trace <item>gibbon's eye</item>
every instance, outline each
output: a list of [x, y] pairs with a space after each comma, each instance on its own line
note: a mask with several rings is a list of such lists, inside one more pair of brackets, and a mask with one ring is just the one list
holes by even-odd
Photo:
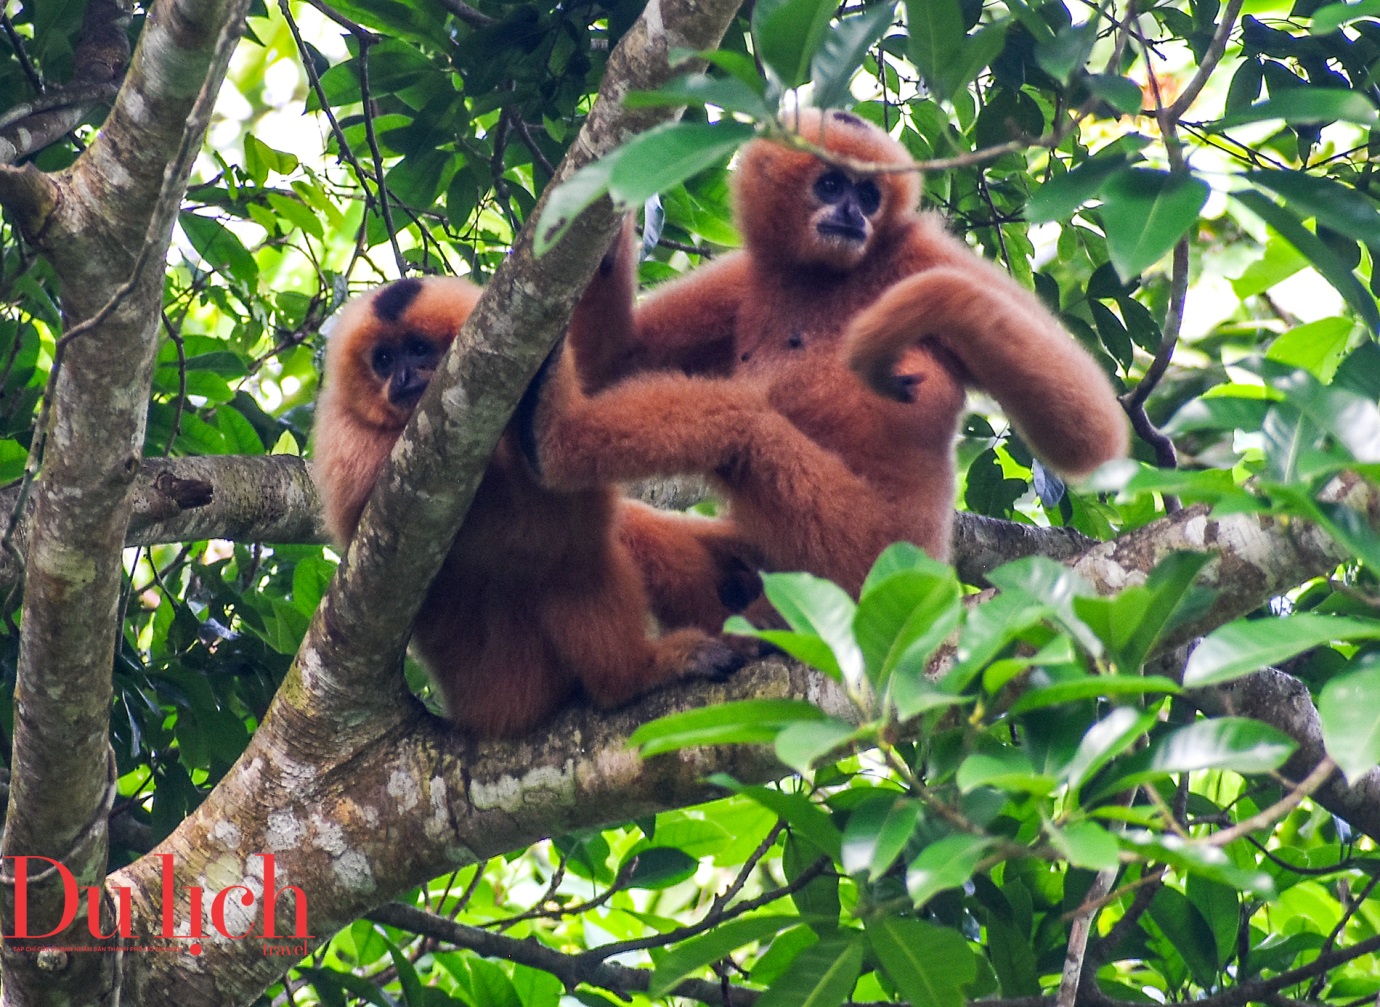
[[865, 215], [870, 216], [879, 210], [881, 199], [881, 192], [876, 182], [871, 179], [864, 179], [857, 184], [855, 188], [859, 207]]
[[432, 356], [434, 352], [431, 344], [419, 338], [413, 337], [408, 340], [404, 346], [404, 350], [407, 356], [415, 360], [424, 360]]
[[371, 356], [371, 366], [377, 376], [388, 377], [394, 368], [395, 360], [395, 352], [393, 348], [388, 346], [376, 346]]
[[845, 195], [850, 187], [849, 179], [841, 172], [833, 170], [826, 172], [818, 178], [814, 185], [814, 192], [817, 198], [827, 204], [833, 204], [839, 202]]

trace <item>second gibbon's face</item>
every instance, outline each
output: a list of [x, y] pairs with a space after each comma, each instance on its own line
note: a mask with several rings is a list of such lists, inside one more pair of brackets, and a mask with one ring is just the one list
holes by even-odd
[[402, 429], [432, 378], [441, 359], [478, 299], [479, 289], [463, 279], [430, 277], [399, 280], [349, 306], [336, 329], [328, 363], [329, 380], [339, 382], [336, 392], [343, 408], [353, 413], [364, 423], [382, 429]]

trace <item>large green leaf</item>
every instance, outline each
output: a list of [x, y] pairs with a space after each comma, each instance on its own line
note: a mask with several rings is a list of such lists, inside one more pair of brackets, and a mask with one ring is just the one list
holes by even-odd
[[1320, 693], [1317, 706], [1326, 749], [1350, 782], [1354, 782], [1361, 776], [1380, 764], [1380, 690], [1380, 662], [1364, 658], [1356, 669], [1329, 680]]
[[1246, 718], [1223, 717], [1194, 723], [1178, 729], [1154, 743], [1149, 751], [1150, 767], [1161, 772], [1176, 773], [1208, 769], [1228, 769], [1243, 773], [1265, 773], [1276, 769], [1285, 762], [1297, 747], [1296, 741], [1269, 725]]
[[913, 1007], [961, 1007], [966, 1001], [965, 988], [977, 978], [977, 963], [972, 949], [958, 932], [923, 921], [887, 915], [870, 919], [867, 924], [867, 936], [870, 948], [903, 999]]
[[1380, 328], [1380, 311], [1377, 307], [1375, 298], [1363, 287], [1349, 267], [1320, 239], [1303, 225], [1301, 218], [1288, 206], [1277, 204], [1257, 191], [1232, 192], [1234, 198], [1264, 220], [1306, 257], [1311, 265], [1339, 292], [1350, 306], [1363, 318], [1373, 331]]
[[649, 198], [724, 160], [753, 135], [753, 126], [729, 121], [715, 123], [680, 122], [665, 124], [637, 136], [624, 147], [617, 158], [609, 178], [609, 192], [622, 205], [640, 205]]
[[707, 932], [679, 943], [659, 961], [650, 981], [649, 994], [654, 997], [665, 996], [686, 976], [722, 958], [745, 945], [772, 937], [781, 931], [800, 922], [800, 917], [792, 915], [763, 915], [735, 919], [719, 925]]
[[989, 841], [986, 837], [967, 834], [955, 834], [940, 839], [926, 847], [909, 865], [906, 878], [907, 890], [915, 906], [920, 909], [936, 894], [947, 889], [962, 887], [971, 877], [986, 851]]
[[1380, 118], [1375, 104], [1361, 92], [1337, 88], [1309, 86], [1272, 93], [1270, 98], [1230, 114], [1209, 125], [1215, 132], [1247, 123], [1278, 119], [1294, 124], [1328, 123], [1334, 121], [1344, 121], [1367, 127], [1374, 127]]
[[786, 89], [797, 87], [808, 79], [811, 63], [825, 38], [838, 6], [829, 0], [759, 0], [754, 7], [752, 17], [752, 32], [756, 53]]
[[1183, 679], [1185, 687], [1194, 688], [1219, 684], [1288, 659], [1307, 650], [1334, 641], [1368, 639], [1380, 639], [1380, 621], [1375, 622], [1308, 614], [1300, 614], [1285, 618], [1270, 618], [1236, 621], [1216, 629], [1197, 646], [1186, 665]]
[[855, 931], [848, 931], [839, 936], [823, 940], [804, 949], [793, 961], [791, 967], [778, 977], [757, 1001], [757, 1007], [839, 1007], [850, 995], [861, 971], [865, 948], [863, 935]]
[[534, 255], [540, 256], [546, 253], [563, 237], [580, 213], [608, 192], [613, 169], [622, 153], [622, 148], [583, 167], [549, 193], [537, 223], [534, 241]]
[[910, 840], [920, 819], [922, 808], [918, 802], [895, 791], [884, 790], [868, 798], [853, 811], [844, 830], [841, 863], [848, 874], [866, 873], [873, 882], [888, 870]]
[[1072, 603], [1076, 612], [1098, 635], [1121, 671], [1127, 674], [1137, 674], [1155, 644], [1172, 625], [1176, 614], [1188, 598], [1196, 576], [1213, 557], [1204, 553], [1176, 552], [1159, 563], [1144, 584], [1127, 588], [1114, 598], [1079, 597]]
[[854, 75], [862, 64], [868, 50], [878, 42], [895, 20], [895, 7], [889, 3], [881, 3], [856, 16], [843, 18], [826, 36], [811, 62], [811, 75], [814, 85], [812, 100], [814, 105], [825, 108], [848, 105], [850, 96], [849, 85]]
[[[852, 628], [857, 606], [845, 591], [830, 582], [806, 573], [766, 574], [763, 579], [764, 594], [795, 633], [808, 637], [816, 637], [827, 646], [827, 654], [821, 652], [812, 662], [824, 672], [855, 686], [862, 681], [864, 661]], [[770, 632], [754, 634], [777, 643]], [[741, 623], [734, 622], [735, 631], [741, 630]]]
[[966, 37], [965, 22], [958, 0], [909, 0], [907, 7], [910, 56], [925, 83], [938, 99], [947, 99], [953, 96], [949, 70], [958, 58]]
[[1366, 244], [1380, 244], [1380, 213], [1371, 199], [1355, 189], [1328, 177], [1290, 170], [1259, 170], [1245, 173], [1242, 177], [1254, 185], [1266, 188], [1284, 198], [1288, 206], [1304, 215], [1313, 217], [1326, 226]]
[[738, 743], [763, 743], [773, 740], [782, 728], [797, 722], [822, 720], [826, 715], [813, 704], [802, 700], [786, 699], [761, 699], [731, 702], [669, 715], [642, 725], [629, 737], [629, 746], [640, 747], [644, 757], [693, 746]]
[[1117, 173], [1102, 186], [1102, 216], [1109, 254], [1119, 276], [1124, 280], [1131, 280], [1163, 257], [1196, 223], [1209, 194], [1209, 187], [1202, 180], [1186, 175], [1149, 169], [1127, 168]]

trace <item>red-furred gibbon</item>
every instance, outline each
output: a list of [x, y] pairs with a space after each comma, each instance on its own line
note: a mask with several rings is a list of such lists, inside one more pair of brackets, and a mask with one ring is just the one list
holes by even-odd
[[[536, 482], [510, 428], [501, 438], [462, 527], [418, 614], [411, 646], [438, 686], [449, 719], [478, 736], [514, 736], [532, 729], [581, 689], [598, 706], [619, 705], [655, 686], [683, 676], [720, 677], [742, 665], [735, 650], [698, 628], [679, 628], [657, 638], [647, 638], [649, 598], [638, 563], [647, 567], [646, 585], [661, 592], [656, 611], [674, 625], [721, 625], [727, 612], [716, 595], [686, 598], [676, 585], [714, 583], [721, 567], [733, 581], [732, 542], [706, 522], [621, 503], [609, 484], [558, 492]], [[344, 308], [328, 341], [324, 390], [317, 408], [314, 469], [330, 531], [342, 546], [352, 536], [377, 477], [442, 356], [477, 302], [481, 290], [463, 278], [403, 279], [357, 297]]]
[[891, 542], [907, 539], [941, 560], [949, 553], [955, 483], [953, 445], [970, 384], [994, 396], [1032, 448], [1057, 471], [1078, 476], [1127, 450], [1126, 421], [1107, 378], [1036, 297], [946, 231], [942, 217], [917, 210], [919, 183], [914, 173], [853, 171], [858, 164], [896, 165], [910, 162], [905, 149], [878, 128], [849, 113], [806, 111], [797, 120], [799, 137], [850, 165], [840, 168], [804, 151], [762, 138], [745, 148], [734, 176], [737, 220], [745, 246], [658, 289], [633, 308], [634, 268], [630, 228], [586, 296], [595, 324], [571, 327], [568, 352], [551, 371], [568, 375], [548, 382], [524, 440], [546, 485], [571, 489], [602, 482], [693, 471], [710, 475], [730, 501], [724, 528], [750, 542], [767, 570], [809, 570], [857, 593], [874, 558]]

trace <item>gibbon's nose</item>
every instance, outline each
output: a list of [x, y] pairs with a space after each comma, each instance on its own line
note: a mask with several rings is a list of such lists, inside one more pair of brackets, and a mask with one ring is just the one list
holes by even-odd
[[410, 368], [400, 368], [393, 376], [389, 384], [387, 395], [390, 403], [400, 408], [411, 408], [417, 403], [428, 384], [428, 377]]

